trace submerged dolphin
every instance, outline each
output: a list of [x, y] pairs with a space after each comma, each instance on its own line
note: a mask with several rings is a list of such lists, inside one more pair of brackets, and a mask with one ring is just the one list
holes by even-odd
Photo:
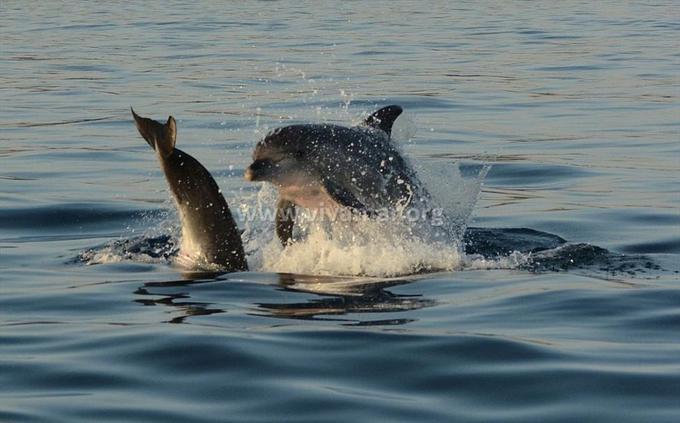
[[198, 265], [216, 265], [227, 271], [240, 271], [248, 268], [239, 232], [226, 201], [210, 173], [194, 158], [175, 147], [177, 130], [175, 120], [171, 115], [165, 124], [139, 116], [131, 109], [137, 128], [142, 136], [156, 152], [173, 196], [181, 219], [182, 235], [180, 254]]
[[404, 159], [391, 141], [390, 137], [393, 123], [402, 112], [401, 106], [393, 105], [382, 108], [371, 115], [360, 126], [350, 127], [327, 124], [307, 124], [286, 126], [272, 131], [256, 145], [253, 155], [253, 163], [246, 169], [245, 178], [250, 181], [264, 181], [272, 183], [279, 188], [279, 200], [277, 206], [277, 234], [285, 246], [291, 239], [296, 205], [307, 209], [344, 207], [370, 215], [382, 210], [416, 205], [417, 201], [425, 201], [429, 195], [417, 178], [416, 174]]

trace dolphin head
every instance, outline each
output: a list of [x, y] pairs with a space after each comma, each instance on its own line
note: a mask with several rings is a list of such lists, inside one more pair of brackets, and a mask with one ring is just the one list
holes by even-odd
[[302, 163], [295, 156], [279, 150], [275, 149], [262, 148], [257, 150], [253, 157], [253, 161], [246, 170], [244, 176], [247, 181], [259, 181], [270, 182], [276, 184], [287, 175], [293, 172], [299, 172], [303, 167]]
[[289, 174], [303, 172], [307, 169], [307, 155], [302, 144], [304, 143], [301, 131], [293, 127], [286, 127], [277, 129], [269, 134], [262, 140], [257, 145], [253, 153], [253, 163], [245, 170], [245, 179], [249, 181], [264, 181], [277, 184]]

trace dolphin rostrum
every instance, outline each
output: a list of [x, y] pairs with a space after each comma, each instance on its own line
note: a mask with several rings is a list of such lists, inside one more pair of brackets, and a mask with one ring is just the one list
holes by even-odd
[[286, 126], [274, 130], [256, 145], [253, 155], [253, 163], [246, 169], [245, 179], [251, 181], [267, 181], [278, 187], [279, 199], [277, 206], [277, 234], [284, 245], [291, 241], [295, 215], [295, 206], [311, 209], [344, 207], [368, 215], [387, 209], [417, 205], [430, 197], [413, 170], [405, 160], [390, 139], [393, 123], [402, 112], [401, 106], [391, 105], [380, 109], [364, 120], [363, 124], [351, 127], [328, 124], [307, 124]]
[[156, 152], [172, 194], [181, 219], [182, 235], [180, 254], [183, 258], [189, 259], [194, 266], [216, 265], [227, 271], [242, 271], [248, 268], [240, 234], [225, 199], [212, 176], [196, 159], [175, 147], [177, 132], [176, 120], [171, 116], [165, 124], [139, 116], [131, 109], [137, 128], [142, 136]]

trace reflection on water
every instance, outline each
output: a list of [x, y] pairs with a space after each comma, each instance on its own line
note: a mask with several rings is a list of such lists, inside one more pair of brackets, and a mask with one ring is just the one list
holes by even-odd
[[[420, 294], [406, 295], [395, 295], [385, 288], [413, 282], [414, 278], [402, 278], [383, 280], [372, 278], [351, 278], [278, 274], [278, 285], [281, 289], [296, 292], [312, 293], [322, 298], [311, 298], [304, 302], [253, 303], [257, 309], [251, 315], [291, 319], [319, 319], [330, 320], [325, 316], [339, 316], [331, 319], [360, 326], [379, 325], [397, 325], [411, 322], [415, 320], [408, 318], [381, 320], [348, 318], [338, 317], [356, 313], [375, 313], [404, 312], [436, 305], [435, 300], [424, 298]], [[135, 295], [144, 297], [133, 301], [146, 306], [165, 306], [174, 308], [174, 314], [180, 314], [166, 322], [170, 323], [183, 323], [188, 317], [201, 316], [228, 312], [228, 310], [217, 308], [210, 302], [192, 301], [191, 288], [202, 283], [217, 282], [226, 284], [230, 281], [219, 281], [220, 273], [189, 272], [183, 274], [184, 280], [161, 282], [148, 282], [134, 291]]]
[[144, 296], [151, 296], [156, 297], [160, 296], [160, 298], [144, 299], [136, 299], [133, 301], [146, 306], [150, 306], [163, 305], [177, 308], [180, 312], [180, 316], [174, 317], [166, 323], [183, 323], [187, 317], [196, 316], [202, 316], [224, 312], [224, 310], [216, 308], [210, 308], [208, 303], [204, 303], [187, 301], [191, 296], [182, 293], [174, 294], [159, 294], [151, 292], [144, 288], [138, 288], [133, 294]]
[[376, 279], [346, 278], [336, 278], [279, 274], [279, 284], [285, 289], [314, 293], [326, 297], [313, 299], [299, 303], [260, 303], [256, 304], [262, 311], [261, 315], [293, 319], [321, 319], [328, 320], [328, 316], [337, 316], [331, 319], [361, 326], [380, 325], [398, 325], [413, 322], [415, 319], [403, 318], [381, 320], [338, 317], [356, 313], [374, 313], [405, 312], [435, 305], [435, 300], [424, 298], [419, 294], [409, 295], [397, 295], [390, 292], [386, 288], [412, 282], [414, 278], [401, 278], [381, 281]]
[[[134, 302], [147, 306], [166, 306], [174, 308], [180, 314], [167, 321], [167, 323], [183, 323], [188, 317], [197, 316], [204, 316], [213, 314], [224, 313], [223, 309], [211, 307], [211, 303], [192, 301], [189, 291], [192, 285], [210, 282], [224, 273], [212, 272], [200, 272], [184, 271], [182, 274], [182, 280], [178, 280], [159, 282], [148, 282], [134, 291], [134, 294], [145, 297], [140, 299], [135, 299]], [[169, 288], [174, 291], [176, 288], [179, 292], [167, 292]], [[158, 291], [162, 288], [162, 292]]]

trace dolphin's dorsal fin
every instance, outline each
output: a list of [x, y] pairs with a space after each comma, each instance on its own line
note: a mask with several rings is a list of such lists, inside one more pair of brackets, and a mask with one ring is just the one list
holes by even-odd
[[388, 136], [391, 135], [391, 132], [394, 122], [404, 109], [397, 105], [391, 105], [382, 108], [373, 113], [364, 120], [364, 124], [371, 127], [383, 130]]
[[132, 108], [130, 108], [138, 130], [147, 143], [163, 157], [167, 158], [171, 155], [175, 147], [176, 141], [176, 134], [177, 132], [175, 119], [171, 116], [168, 119], [167, 123], [164, 125], [154, 120], [142, 117], [136, 114]]

